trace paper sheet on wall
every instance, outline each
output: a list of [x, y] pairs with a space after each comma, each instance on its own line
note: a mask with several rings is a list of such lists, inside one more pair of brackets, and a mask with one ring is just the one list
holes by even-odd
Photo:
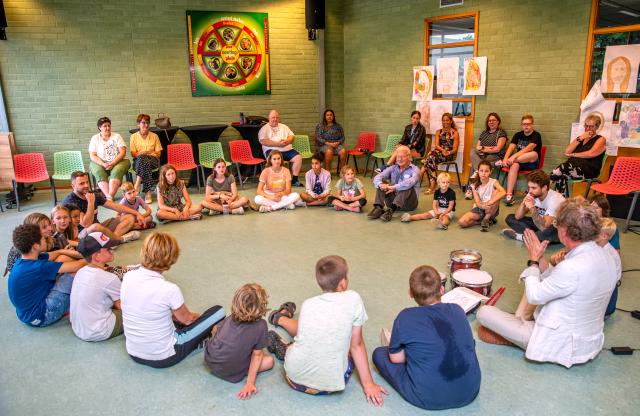
[[459, 70], [460, 60], [458, 56], [453, 58], [443, 58], [437, 59], [437, 78], [436, 85], [438, 94], [458, 94], [458, 86]]
[[430, 101], [418, 101], [416, 104], [416, 110], [421, 113], [421, 122], [425, 128], [427, 134], [435, 134], [436, 130], [440, 129], [442, 125], [441, 121], [442, 115], [446, 112], [451, 112], [453, 103], [452, 100], [434, 100]]
[[618, 145], [625, 147], [640, 147], [640, 102], [636, 101], [623, 101], [621, 104], [621, 108], [619, 120]]
[[597, 80], [592, 87], [587, 95], [582, 101], [580, 107], [581, 111], [587, 111], [593, 106], [597, 105], [606, 100], [602, 94], [601, 89], [601, 80]]
[[432, 100], [433, 92], [434, 66], [421, 66], [413, 68], [413, 88], [412, 101], [427, 101]]
[[613, 93], [636, 93], [638, 70], [640, 62], [640, 44], [630, 44], [632, 45], [606, 46], [601, 85], [602, 92]]
[[615, 100], [605, 100], [589, 106], [586, 110], [581, 111], [580, 118], [580, 123], [584, 123], [585, 119], [590, 115], [594, 115], [600, 119], [600, 126], [598, 130], [597, 129], [598, 134], [601, 134], [601, 129], [604, 128], [605, 123], [612, 123], [616, 104]]
[[487, 57], [468, 57], [464, 59], [464, 84], [463, 95], [485, 95], [486, 87], [486, 79]]

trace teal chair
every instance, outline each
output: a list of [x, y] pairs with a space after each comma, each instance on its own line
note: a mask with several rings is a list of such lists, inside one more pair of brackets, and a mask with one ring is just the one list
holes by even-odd
[[225, 161], [227, 167], [231, 166], [231, 162], [226, 161], [221, 142], [204, 142], [198, 144], [199, 154], [199, 164], [198, 166], [201, 172], [203, 183], [206, 183], [205, 168], [213, 169], [213, 164], [216, 159], [221, 158]]
[[294, 135], [293, 149], [296, 150], [301, 155], [303, 159], [307, 159], [312, 157], [313, 153], [311, 149], [310, 143], [308, 135]]
[[[376, 168], [378, 168], [378, 159], [382, 160], [381, 161], [381, 168], [385, 163], [384, 159], [391, 157], [396, 147], [399, 143], [403, 135], [389, 134], [387, 140], [385, 150], [380, 152], [375, 152], [371, 154], [374, 161], [374, 165], [372, 170], [371, 177], [373, 177]], [[367, 169], [367, 165], [365, 171], [365, 173]]]
[[590, 192], [592, 183], [601, 183], [600, 178], [602, 174], [602, 170], [604, 167], [606, 159], [606, 154], [603, 154], [602, 159], [601, 166], [600, 170], [598, 174], [595, 178], [583, 179], [580, 180], [576, 179], [569, 179], [567, 184], [568, 188], [569, 196], [572, 196], [573, 186], [576, 183], [583, 182], [587, 183], [584, 195], [584, 198], [587, 198]]
[[[55, 180], [64, 181], [68, 183], [73, 172], [78, 171], [86, 172], [81, 151], [62, 151], [54, 153], [54, 173], [51, 177]], [[54, 196], [57, 202], [57, 195]]]

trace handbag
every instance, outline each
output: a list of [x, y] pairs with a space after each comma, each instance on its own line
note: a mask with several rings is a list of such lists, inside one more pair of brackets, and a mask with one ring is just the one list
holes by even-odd
[[165, 113], [159, 113], [157, 118], [155, 119], [155, 123], [156, 127], [163, 129], [165, 129], [171, 127], [170, 117], [167, 117]]

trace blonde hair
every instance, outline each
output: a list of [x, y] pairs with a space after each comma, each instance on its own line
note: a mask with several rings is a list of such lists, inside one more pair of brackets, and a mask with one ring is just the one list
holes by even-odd
[[521, 118], [521, 122], [525, 120], [526, 119], [528, 119], [532, 122], [530, 123], [534, 123], [534, 116], [529, 113], [525, 113]]
[[449, 174], [445, 172], [441, 172], [437, 177], [437, 183], [440, 183], [441, 181], [446, 179], [447, 180], [450, 182], [451, 180], [451, 178]]
[[[50, 217], [52, 225], [54, 226], [55, 231], [63, 233], [69, 240], [69, 228], [71, 228], [70, 214], [70, 210], [65, 206], [59, 205], [57, 205], [52, 208]], [[57, 229], [57, 225], [53, 223], [54, 216], [55, 216], [58, 211], [65, 211], [69, 217], [69, 223], [66, 229], [61, 231]]]
[[[47, 222], [52, 226], [52, 222], [50, 218], [44, 214], [40, 213], [32, 213], [26, 216], [23, 222], [24, 225], [31, 224], [36, 225], [40, 227], [42, 223]], [[44, 250], [48, 252], [53, 250], [55, 244], [53, 239], [50, 235], [45, 237], [46, 243], [46, 250]]]
[[322, 257], [316, 264], [316, 279], [321, 289], [326, 292], [334, 292], [337, 288], [341, 280], [347, 277], [348, 269], [347, 262], [343, 257], [335, 255]]
[[69, 209], [65, 206], [59, 205], [57, 205], [53, 207], [51, 211], [51, 220], [53, 220], [53, 218], [58, 211], [66, 211], [68, 215], [70, 213]]
[[606, 234], [610, 239], [615, 233], [617, 229], [617, 226], [615, 222], [612, 218], [608, 217], [602, 217], [600, 221], [601, 226], [601, 230], [600, 235]]
[[231, 315], [234, 320], [240, 322], [255, 322], [266, 314], [268, 300], [268, 296], [265, 289], [256, 283], [250, 283], [242, 286], [235, 292], [231, 306]]
[[140, 260], [143, 267], [159, 272], [163, 272], [169, 270], [172, 265], [176, 263], [180, 253], [179, 246], [175, 237], [170, 234], [162, 232], [155, 232], [147, 237], [144, 241], [140, 254]]
[[135, 189], [133, 184], [130, 182], [127, 181], [123, 182], [121, 186], [121, 191], [122, 189], [123, 193], [128, 192]]
[[343, 178], [347, 171], [350, 170], [354, 172], [355, 174], [355, 168], [348, 164], [346, 165], [345, 165], [341, 168], [340, 173], [341, 178]]

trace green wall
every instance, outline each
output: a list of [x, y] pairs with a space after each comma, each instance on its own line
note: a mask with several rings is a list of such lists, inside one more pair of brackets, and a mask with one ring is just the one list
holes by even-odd
[[[131, 1], [121, 0], [98, 1], [94, 0], [4, 0], [8, 21], [7, 34], [9, 41], [0, 41], [0, 71], [11, 131], [15, 133], [19, 152], [44, 151], [50, 164], [54, 151], [78, 149], [84, 151], [86, 161], [89, 138], [97, 131], [96, 120], [105, 115], [112, 119], [114, 129], [128, 141], [128, 130], [135, 126], [135, 116], [141, 112], [153, 114], [166, 111], [175, 126], [211, 123], [230, 123], [239, 119], [239, 113], [266, 115], [271, 108], [279, 108], [284, 122], [299, 134], [312, 133], [319, 118], [318, 69], [318, 44], [306, 39], [304, 0], [248, 1], [198, 1], [176, 0], [169, 2], [142, 0]], [[185, 10], [253, 11], [269, 13], [272, 90], [272, 95], [225, 97], [192, 97], [190, 90]], [[240, 136], [231, 127], [223, 135], [224, 140]]]
[[[352, 144], [360, 130], [378, 131], [378, 147], [383, 146], [388, 134], [401, 133], [415, 105], [410, 99], [413, 66], [423, 64], [423, 31], [425, 18], [479, 10], [478, 56], [488, 56], [487, 85], [486, 96], [477, 97], [474, 136], [479, 136], [487, 113], [496, 112], [502, 117], [503, 127], [511, 137], [520, 127], [520, 116], [528, 111], [535, 116], [537, 130], [542, 133], [544, 142], [549, 148], [547, 168], [564, 158], [562, 154], [568, 140], [571, 122], [578, 118], [591, 0], [552, 1], [548, 0], [515, 1], [511, 0], [466, 0], [464, 5], [440, 9], [438, 0], [417, 0], [410, 2], [399, 0], [353, 0], [345, 3], [343, 13], [343, 34], [343, 55], [327, 53], [327, 68], [344, 63], [343, 77], [337, 74], [336, 86], [344, 84], [344, 113], [338, 115]], [[332, 27], [327, 26], [328, 38]]]

